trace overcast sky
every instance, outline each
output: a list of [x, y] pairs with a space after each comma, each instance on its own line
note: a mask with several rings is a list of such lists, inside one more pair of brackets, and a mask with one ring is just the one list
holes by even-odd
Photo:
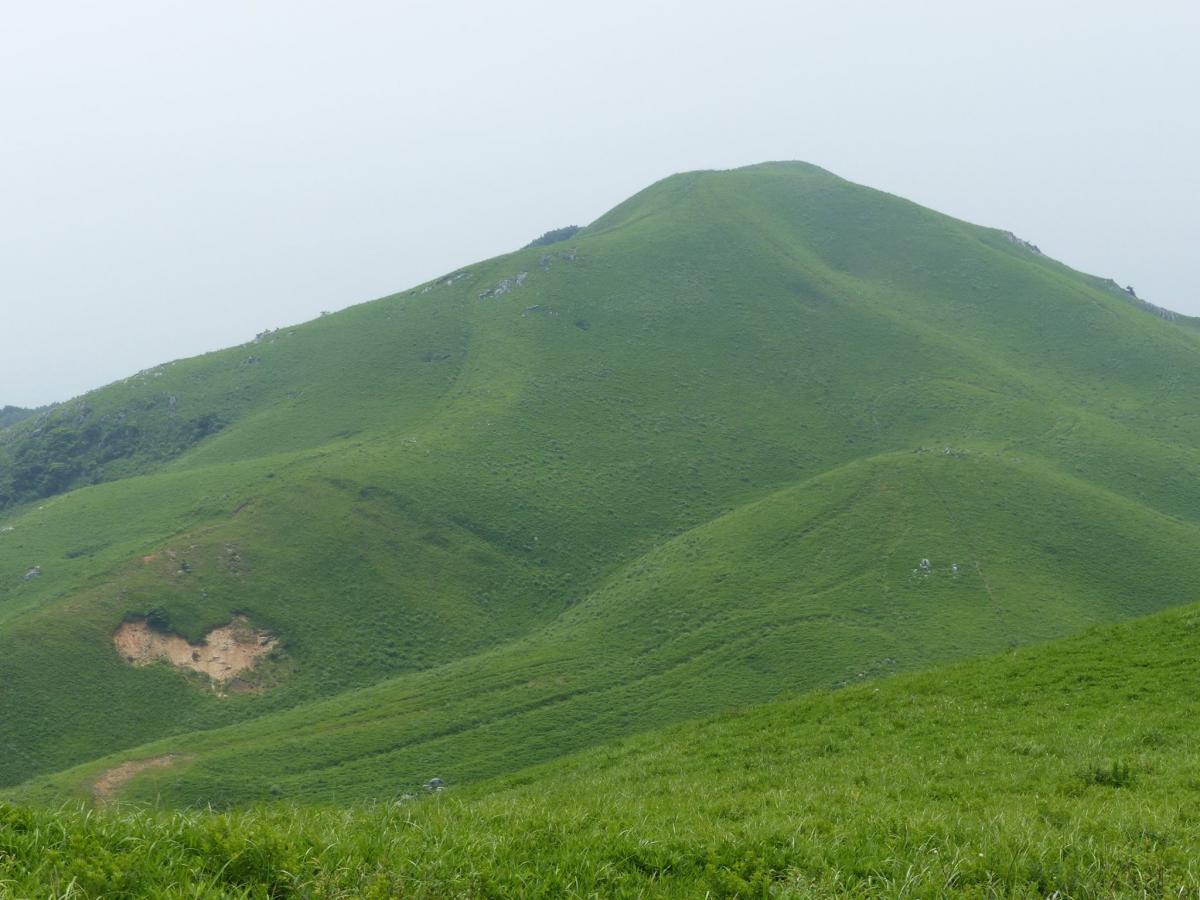
[[702, 2], [454, 2], [354, 2], [0, 0], [0, 405], [59, 401], [156, 363], [248, 340], [257, 332], [392, 292], [470, 262], [516, 248], [551, 227], [588, 221], [654, 180], [679, 170], [736, 167], [770, 159], [800, 159], [965, 219], [1012, 230], [1070, 265], [1128, 283], [1157, 304], [1200, 315], [1200, 4], [1193, 2], [894, 2]]

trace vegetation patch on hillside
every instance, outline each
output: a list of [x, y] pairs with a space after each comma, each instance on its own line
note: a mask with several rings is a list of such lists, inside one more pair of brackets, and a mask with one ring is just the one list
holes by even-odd
[[101, 413], [84, 399], [26, 417], [12, 429], [5, 429], [0, 445], [0, 509], [44, 498], [85, 485], [106, 481], [141, 471], [179, 455], [203, 439], [220, 431], [225, 422], [214, 412], [189, 415], [178, 411], [176, 396], [164, 395], [131, 399], [118, 409]]
[[535, 248], [561, 242], [569, 239], [582, 230], [580, 226], [574, 225], [569, 225], [563, 227], [550, 230], [546, 232], [526, 245], [523, 249]]
[[0, 407], [0, 428], [6, 427], [29, 417], [34, 414], [34, 410], [8, 405]]

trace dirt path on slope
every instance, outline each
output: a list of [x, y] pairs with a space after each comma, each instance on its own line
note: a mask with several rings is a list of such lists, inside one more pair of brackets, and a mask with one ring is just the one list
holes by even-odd
[[167, 754], [161, 756], [126, 762], [105, 771], [93, 782], [91, 793], [94, 801], [98, 804], [110, 803], [116, 799], [119, 791], [132, 779], [143, 772], [153, 769], [164, 769], [173, 766], [176, 762], [185, 761], [191, 758], [176, 754]]

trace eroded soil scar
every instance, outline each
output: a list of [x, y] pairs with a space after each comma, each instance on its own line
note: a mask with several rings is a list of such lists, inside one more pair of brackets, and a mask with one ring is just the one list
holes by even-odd
[[226, 625], [212, 629], [199, 644], [193, 644], [181, 635], [156, 630], [143, 618], [127, 620], [114, 632], [113, 643], [122, 659], [135, 666], [145, 666], [162, 660], [179, 669], [202, 673], [218, 685], [223, 686], [252, 668], [278, 645], [278, 639], [267, 632], [254, 629], [244, 615], [237, 615]]

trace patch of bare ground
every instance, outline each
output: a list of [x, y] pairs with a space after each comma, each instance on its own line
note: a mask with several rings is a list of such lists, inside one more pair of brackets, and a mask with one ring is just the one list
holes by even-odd
[[145, 666], [160, 661], [166, 661], [178, 669], [194, 671], [206, 675], [219, 687], [235, 682], [235, 689], [244, 683], [234, 680], [251, 669], [277, 646], [278, 640], [267, 632], [254, 629], [244, 616], [237, 615], [229, 624], [212, 629], [199, 644], [192, 644], [181, 635], [156, 631], [144, 618], [125, 621], [114, 633], [113, 642], [122, 659], [135, 666]]
[[190, 758], [177, 754], [167, 754], [161, 756], [126, 762], [105, 771], [93, 782], [91, 794], [96, 804], [104, 804], [114, 801], [122, 787], [139, 774], [152, 769], [165, 769], [181, 761], [185, 761]]

